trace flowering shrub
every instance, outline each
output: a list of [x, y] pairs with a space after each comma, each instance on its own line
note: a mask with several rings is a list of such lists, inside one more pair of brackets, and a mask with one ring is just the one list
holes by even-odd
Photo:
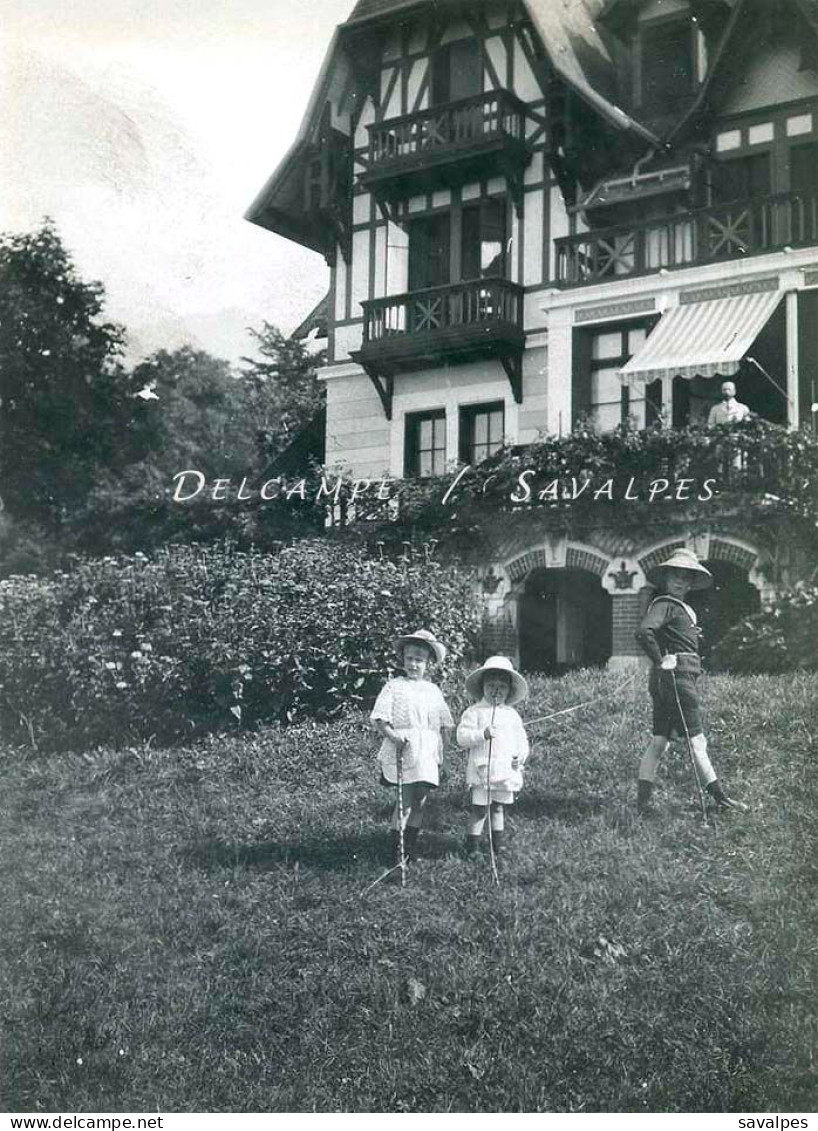
[[468, 573], [432, 562], [379, 560], [357, 547], [307, 539], [274, 555], [237, 552], [228, 546], [171, 548], [152, 557], [108, 558], [83, 563], [71, 573], [57, 573], [48, 578], [16, 577], [0, 582], [0, 724], [6, 737], [40, 748], [155, 739], [165, 742], [224, 726], [247, 727], [261, 721], [333, 716], [374, 696], [393, 661], [392, 640], [402, 631], [426, 625], [447, 642], [451, 664], [468, 654], [479, 631], [479, 614]]
[[480, 545], [488, 528], [495, 537], [508, 538], [527, 530], [534, 514], [540, 529], [590, 529], [603, 525], [642, 537], [647, 529], [682, 519], [690, 525], [732, 515], [753, 526], [754, 539], [770, 547], [784, 542], [810, 556], [818, 553], [818, 436], [806, 429], [791, 431], [756, 417], [732, 426], [636, 429], [625, 426], [603, 433], [581, 424], [564, 437], [548, 436], [526, 446], [506, 446], [474, 468], [450, 470], [446, 475], [401, 483], [397, 506], [377, 529], [377, 537], [386, 540], [411, 534], [435, 535], [445, 550], [467, 555]]
[[[649, 428], [638, 431], [624, 426], [602, 434], [581, 425], [564, 438], [548, 437], [523, 449], [504, 449], [483, 466], [493, 476], [487, 488], [483, 475], [478, 487], [482, 498], [507, 500], [521, 469], [532, 469], [540, 479], [558, 478], [563, 482], [591, 477], [598, 483], [611, 478], [617, 483], [634, 479], [636, 488], [647, 481], [665, 478], [672, 484], [687, 477], [700, 481], [712, 477], [716, 494], [745, 495], [765, 507], [776, 501], [797, 512], [815, 516], [814, 498], [818, 483], [818, 438], [810, 431], [790, 431], [755, 417], [735, 425], [709, 428], [699, 425], [670, 429]], [[573, 500], [561, 498], [560, 503], [595, 507], [605, 502], [605, 497], [594, 499], [592, 493], [586, 493]], [[614, 500], [621, 497], [620, 492], [613, 492]]]
[[818, 585], [799, 583], [795, 588], [784, 594], [768, 609], [735, 625], [716, 646], [713, 657], [716, 666], [737, 673], [766, 673], [775, 674], [799, 669], [818, 670]]

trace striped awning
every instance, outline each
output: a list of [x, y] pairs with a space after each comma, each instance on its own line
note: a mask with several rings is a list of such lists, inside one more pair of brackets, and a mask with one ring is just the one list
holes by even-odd
[[780, 302], [782, 291], [774, 290], [682, 304], [664, 313], [642, 347], [618, 373], [623, 382], [649, 382], [667, 376], [696, 377], [730, 376], [736, 373], [743, 357]]

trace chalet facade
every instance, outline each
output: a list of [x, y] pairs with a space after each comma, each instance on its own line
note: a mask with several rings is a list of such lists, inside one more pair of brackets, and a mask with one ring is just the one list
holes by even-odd
[[[725, 377], [736, 382], [739, 399], [769, 421], [793, 427], [809, 421], [818, 379], [818, 2], [811, 0], [359, 0], [346, 23], [337, 28], [296, 141], [249, 211], [248, 219], [323, 254], [329, 265], [326, 461], [364, 477], [437, 475], [461, 462], [476, 465], [504, 443], [527, 445], [545, 434], [565, 435], [582, 419], [605, 431], [625, 421], [674, 427], [705, 420]], [[643, 604], [646, 570], [672, 546], [691, 544], [738, 597], [732, 613], [751, 611], [772, 590], [761, 545], [735, 520], [693, 530], [672, 526], [640, 543], [603, 529], [580, 542], [539, 524], [534, 514], [526, 537], [507, 544], [486, 542], [484, 600], [499, 634], [492, 644], [516, 653], [525, 667], [555, 670], [582, 663], [630, 663], [637, 657], [632, 632]]]

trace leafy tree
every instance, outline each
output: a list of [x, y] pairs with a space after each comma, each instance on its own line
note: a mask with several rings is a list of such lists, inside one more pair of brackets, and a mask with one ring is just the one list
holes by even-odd
[[139, 403], [137, 433], [141, 459], [167, 478], [184, 469], [198, 469], [208, 477], [227, 477], [252, 471], [257, 459], [253, 422], [248, 422], [248, 393], [243, 380], [235, 376], [229, 363], [200, 350], [186, 346], [173, 351], [159, 350], [134, 368], [132, 380]]
[[[132, 462], [101, 477], [84, 510], [78, 513], [72, 531], [74, 547], [92, 553], [145, 550], [170, 542], [210, 542], [226, 537], [243, 546], [263, 546], [312, 531], [323, 522], [323, 513], [311, 507], [260, 502], [256, 491], [278, 449], [268, 436], [286, 437], [306, 405], [301, 385], [310, 381], [313, 362], [296, 342], [294, 346], [276, 332], [280, 346], [282, 383], [273, 376], [271, 363], [265, 375], [236, 375], [228, 362], [187, 346], [173, 351], [160, 350], [135, 367], [131, 376], [133, 395]], [[199, 471], [206, 485], [189, 477], [183, 485], [188, 498], [174, 500], [175, 476], [184, 471]], [[237, 499], [238, 487], [245, 476], [250, 485], [250, 501]], [[218, 500], [213, 495], [216, 479], [231, 481]], [[297, 406], [288, 410], [285, 389], [294, 389]]]
[[53, 224], [47, 220], [37, 232], [0, 236], [0, 479], [4, 504], [11, 517], [38, 522], [55, 531], [90, 492], [101, 467], [114, 468], [127, 458], [127, 431], [131, 409], [127, 378], [118, 360], [125, 332], [119, 325], [102, 320], [104, 293], [102, 284], [81, 280]]
[[174, 478], [180, 472], [194, 470], [202, 473], [210, 488], [216, 479], [232, 479], [234, 486], [245, 476], [253, 476], [259, 458], [252, 425], [248, 424], [244, 382], [235, 375], [228, 362], [187, 346], [171, 351], [159, 350], [136, 366], [131, 375], [133, 414], [130, 463], [100, 476], [84, 510], [79, 513], [72, 532], [76, 547], [91, 553], [143, 549], [169, 541], [210, 540], [215, 537], [240, 534], [233, 524], [244, 519], [234, 502], [218, 507], [205, 491], [193, 508], [173, 502]]
[[260, 359], [242, 357], [246, 392], [248, 419], [256, 433], [262, 454], [267, 461], [273, 459], [291, 443], [301, 430], [305, 428], [324, 404], [325, 394], [316, 372], [323, 359], [323, 353], [312, 355], [302, 341], [285, 337], [277, 327], [265, 321], [261, 329], [249, 331], [257, 343]]

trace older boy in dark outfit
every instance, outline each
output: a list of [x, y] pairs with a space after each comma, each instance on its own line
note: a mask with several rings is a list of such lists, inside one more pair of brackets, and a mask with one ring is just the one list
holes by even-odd
[[659, 760], [674, 735], [688, 739], [697, 774], [716, 804], [722, 809], [745, 810], [747, 806], [728, 797], [718, 780], [707, 754], [707, 741], [704, 734], [697, 685], [701, 670], [699, 639], [701, 633], [694, 610], [684, 601], [690, 590], [709, 588], [713, 578], [691, 551], [679, 549], [668, 560], [649, 571], [648, 580], [661, 591], [651, 604], [636, 634], [636, 639], [653, 663], [649, 683], [653, 707], [653, 737], [639, 765], [637, 806], [641, 813], [648, 810]]

